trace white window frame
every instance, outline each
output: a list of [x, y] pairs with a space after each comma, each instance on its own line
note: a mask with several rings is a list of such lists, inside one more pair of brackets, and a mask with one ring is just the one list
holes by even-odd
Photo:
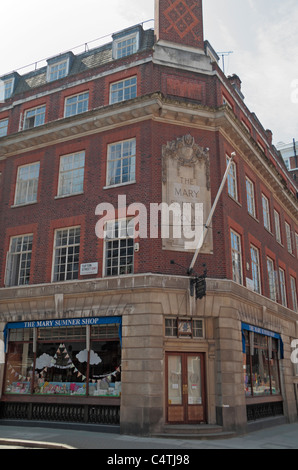
[[261, 281], [260, 258], [260, 252], [258, 248], [253, 245], [250, 246], [251, 260], [252, 278], [254, 286], [254, 291], [257, 293], [261, 294], [262, 290]]
[[280, 215], [278, 211], [275, 208], [274, 210], [274, 219], [275, 229], [276, 239], [278, 243], [282, 244], [281, 233]]
[[284, 307], [287, 307], [287, 299], [286, 286], [285, 271], [281, 268], [279, 268], [279, 274], [280, 292], [281, 302]]
[[[24, 114], [23, 127], [22, 125], [23, 130], [30, 129], [43, 125], [45, 122], [46, 105], [43, 105], [38, 107], [26, 110]], [[39, 119], [41, 119], [41, 122], [38, 122]], [[33, 114], [30, 117], [29, 114]]]
[[277, 292], [276, 277], [276, 273], [275, 269], [274, 262], [270, 257], [267, 257], [267, 269], [269, 285], [269, 295], [271, 300], [275, 302], [277, 302]]
[[119, 219], [106, 222], [104, 233], [104, 251], [103, 276], [106, 277], [128, 275], [134, 274], [134, 224], [133, 219]]
[[137, 76], [133, 76], [110, 84], [110, 91], [109, 104], [113, 104], [125, 101], [137, 97]]
[[33, 238], [33, 234], [26, 234], [11, 237], [10, 242], [9, 250], [7, 253], [6, 263], [5, 280], [5, 287], [8, 287], [24, 285], [28, 285], [30, 280], [30, 275], [31, 261]]
[[85, 153], [86, 152], [82, 151], [71, 154], [60, 156], [59, 176], [58, 187], [58, 192], [57, 197], [64, 197], [82, 193], [83, 192], [84, 180], [85, 158]]
[[293, 247], [292, 242], [291, 229], [290, 224], [287, 222], [285, 222], [286, 239], [287, 245], [287, 249], [290, 254], [293, 254]]
[[12, 96], [14, 88], [15, 79], [14, 77], [12, 78], [4, 79], [0, 79], [0, 102], [4, 101], [8, 99]]
[[[35, 162], [27, 165], [23, 165], [18, 167], [14, 204], [15, 206], [29, 204], [37, 202], [38, 186], [39, 180], [40, 162]], [[21, 173], [26, 169], [24, 168], [28, 168], [29, 174], [27, 179], [21, 180]], [[37, 175], [33, 173], [35, 171], [34, 167], [38, 168]], [[32, 177], [30, 179], [30, 173], [32, 173]]]
[[291, 294], [292, 295], [293, 309], [296, 312], [298, 312], [297, 292], [296, 281], [296, 279], [292, 276], [290, 276]]
[[270, 208], [269, 200], [263, 193], [262, 195], [262, 200], [263, 218], [264, 226], [270, 233], [271, 231], [271, 227]]
[[0, 138], [3, 137], [7, 136], [9, 120], [10, 119], [6, 118], [1, 120], [0, 121]]
[[[116, 59], [120, 59], [131, 55], [137, 52], [139, 48], [139, 32], [135, 32], [133, 33], [123, 37], [116, 39], [114, 39], [113, 44], [113, 58]], [[127, 43], [130, 42], [130, 44]]]
[[65, 59], [48, 65], [47, 70], [47, 82], [52, 82], [62, 78], [64, 78], [68, 75], [69, 71], [69, 59]]
[[[79, 260], [80, 254], [81, 230], [81, 226], [74, 226], [72, 227], [60, 228], [55, 230], [54, 237], [53, 257], [52, 276], [52, 282], [62, 282], [76, 280], [78, 279], [80, 266]], [[58, 244], [58, 234], [61, 232], [65, 232], [63, 237], [66, 243], [62, 244]], [[75, 241], [79, 236], [79, 242]], [[65, 257], [65, 263], [61, 262]], [[60, 267], [56, 271], [56, 266]], [[66, 268], [61, 269], [62, 265]], [[77, 269], [73, 268], [77, 265]], [[67, 269], [67, 267], [71, 267], [71, 269]], [[76, 257], [78, 261], [75, 261]]]
[[[81, 93], [66, 97], [65, 99], [64, 112], [64, 116], [65, 118], [81, 114], [88, 111], [89, 109], [89, 90], [86, 91]], [[79, 105], [83, 105], [83, 109], [79, 111]], [[68, 102], [71, 100], [75, 100], [75, 102], [71, 103]], [[75, 112], [72, 112], [73, 108]], [[70, 113], [69, 110], [71, 110], [72, 111]]]
[[233, 281], [239, 284], [243, 285], [243, 271], [242, 254], [241, 237], [238, 233], [231, 229], [230, 233], [231, 235], [231, 249], [232, 265], [232, 269]]
[[107, 187], [131, 184], [136, 182], [136, 139], [134, 138], [109, 144], [107, 151], [107, 164], [106, 187]]
[[247, 176], [246, 178], [246, 186], [247, 200], [247, 204], [248, 212], [252, 217], [256, 218], [256, 213], [255, 194], [255, 186], [253, 182]]
[[[237, 167], [235, 162], [232, 162], [228, 175], [227, 181], [228, 189], [228, 193], [234, 200], [238, 201], [238, 195], [237, 174]], [[231, 159], [227, 154], [226, 158], [227, 162], [227, 167]]]

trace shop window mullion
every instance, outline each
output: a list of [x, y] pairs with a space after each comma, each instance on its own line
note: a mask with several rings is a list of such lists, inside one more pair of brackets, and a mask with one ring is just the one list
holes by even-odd
[[[267, 338], [267, 349], [268, 367], [269, 376], [270, 388], [270, 396], [272, 396], [272, 380], [271, 365], [270, 363], [272, 358], [270, 358], [270, 354], [269, 345], [270, 338], [268, 336]], [[272, 347], [271, 346], [271, 351], [272, 351]], [[272, 352], [271, 353], [272, 356]]]
[[89, 395], [89, 385], [90, 367], [90, 358], [91, 340], [91, 329], [90, 325], [88, 325], [84, 328], [86, 328], [86, 341], [87, 357], [87, 361], [86, 380], [86, 397], [90, 396]]
[[35, 378], [36, 356], [37, 358], [37, 341], [38, 333], [37, 328], [33, 328], [33, 362], [32, 377], [30, 389], [30, 394], [32, 395], [34, 394]]
[[250, 382], [251, 392], [251, 396], [254, 397], [253, 384], [253, 380], [252, 365], [253, 367], [252, 361], [252, 357], [253, 357], [251, 353], [252, 349], [251, 348], [251, 335], [248, 336], [249, 342], [249, 352], [250, 370]]

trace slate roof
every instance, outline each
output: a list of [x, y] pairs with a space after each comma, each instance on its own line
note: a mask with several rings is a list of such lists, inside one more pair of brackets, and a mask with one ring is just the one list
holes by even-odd
[[[113, 61], [112, 52], [112, 42], [104, 45], [90, 50], [77, 55], [74, 55], [68, 75], [68, 77], [72, 76], [90, 69], [93, 69], [101, 66]], [[18, 77], [16, 87], [12, 96], [23, 93], [47, 84], [47, 66], [43, 67]], [[143, 29], [140, 38], [140, 43], [138, 53], [152, 49], [154, 44], [154, 30], [150, 29], [145, 31]]]

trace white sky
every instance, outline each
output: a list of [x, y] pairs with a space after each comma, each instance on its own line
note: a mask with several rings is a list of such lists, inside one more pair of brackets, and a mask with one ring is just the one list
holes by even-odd
[[[292, 86], [295, 80], [298, 85], [298, 0], [204, 0], [204, 35], [216, 51], [234, 51], [225, 60], [225, 71], [227, 75], [235, 73], [242, 79], [242, 90], [245, 96], [245, 103], [251, 111], [255, 112], [265, 129], [270, 128], [273, 132], [274, 143], [281, 141], [288, 143], [294, 138], [298, 141], [298, 104], [291, 99], [294, 90]], [[2, 3], [0, 13], [0, 76], [14, 70], [42, 59], [50, 57], [124, 28], [154, 18], [154, 0], [110, 0], [106, 3], [101, 0], [21, 0], [16, 0]], [[154, 23], [148, 23], [145, 28], [152, 27]], [[95, 47], [98, 43], [92, 43], [89, 48]], [[83, 52], [79, 48], [76, 53]], [[20, 70], [20, 74], [27, 72]]]

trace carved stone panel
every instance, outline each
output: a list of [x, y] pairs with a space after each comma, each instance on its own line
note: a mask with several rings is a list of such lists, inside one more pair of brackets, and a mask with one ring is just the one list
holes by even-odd
[[[170, 210], [169, 226], [169, 237], [163, 237], [163, 249], [169, 250], [194, 252], [197, 245], [197, 241], [205, 223], [211, 210], [210, 171], [209, 149], [200, 147], [192, 136], [188, 134], [173, 141], [169, 142], [162, 147], [163, 179], [162, 201], [168, 206], [175, 208], [180, 207], [181, 217], [178, 212], [173, 215]], [[212, 231], [210, 228], [204, 243], [201, 249], [201, 253], [213, 253], [213, 246]], [[179, 236], [179, 230], [175, 231], [180, 223], [181, 227], [181, 236]], [[193, 238], [189, 238], [193, 232]], [[190, 230], [189, 234], [186, 229]]]

